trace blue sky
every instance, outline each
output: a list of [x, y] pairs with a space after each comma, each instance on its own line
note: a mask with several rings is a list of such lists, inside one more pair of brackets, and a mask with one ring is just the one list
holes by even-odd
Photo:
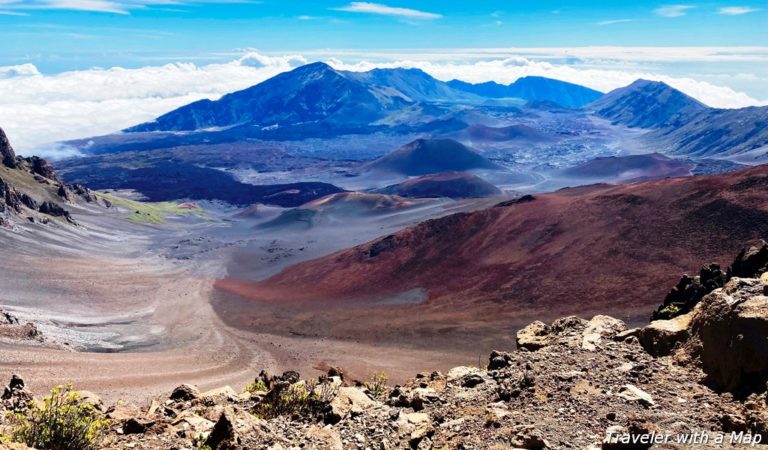
[[243, 48], [257, 48], [262, 51], [302, 51], [318, 49], [376, 49], [587, 46], [600, 45], [628, 46], [768, 46], [768, 1], [709, 2], [585, 1], [545, 0], [527, 1], [493, 0], [471, 2], [461, 1], [390, 1], [380, 3], [348, 2], [340, 0], [260, 0], [0, 0], [0, 65], [30, 62], [47, 72], [102, 66], [137, 67], [151, 62], [214, 59], [220, 54]]
[[215, 99], [311, 61], [323, 61], [343, 70], [369, 70], [375, 67], [417, 67], [441, 80], [494, 81], [507, 84], [523, 76], [538, 75], [573, 82], [606, 92], [626, 85], [639, 78], [663, 81], [711, 106], [729, 108], [768, 104], [768, 0], [685, 2], [558, 0], [401, 1], [362, 2], [335, 0], [0, 0], [0, 123], [21, 152], [61, 156], [61, 148], [48, 143], [113, 132], [149, 120], [185, 104], [204, 98]]

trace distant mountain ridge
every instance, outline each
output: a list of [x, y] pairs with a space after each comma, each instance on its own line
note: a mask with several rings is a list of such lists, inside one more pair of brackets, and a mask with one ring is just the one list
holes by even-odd
[[736, 109], [720, 109], [712, 108], [662, 82], [638, 80], [628, 86], [614, 90], [586, 107], [597, 115], [626, 126], [654, 130], [646, 137], [666, 153], [696, 157], [735, 157], [754, 158], [755, 162], [768, 161], [768, 116], [768, 107], [752, 107]]
[[565, 107], [580, 108], [602, 97], [603, 93], [583, 86], [563, 81], [537, 76], [528, 76], [517, 79], [513, 84], [505, 85], [494, 82], [489, 82], [473, 84], [458, 80], [448, 81], [448, 85], [455, 89], [490, 98], [518, 98], [530, 101], [545, 101], [552, 102]]
[[447, 83], [436, 79], [422, 70], [412, 68], [376, 69], [366, 72], [356, 72], [337, 70], [322, 62], [316, 62], [280, 74], [254, 86], [225, 95], [217, 100], [200, 100], [160, 116], [156, 120], [128, 128], [125, 132], [188, 131], [224, 129], [241, 126], [269, 128], [303, 126], [315, 123], [332, 127], [347, 128], [385, 122], [388, 117], [419, 104], [480, 104], [489, 98], [516, 97], [531, 101], [551, 101], [566, 107], [580, 107], [600, 97], [601, 93], [575, 84], [539, 77], [526, 77], [507, 87], [503, 96], [496, 92], [472, 87], [494, 84], [473, 85], [456, 81]]
[[127, 129], [128, 132], [165, 131], [191, 131], [209, 128], [222, 128], [243, 125], [267, 127], [277, 127], [319, 122], [340, 124], [344, 126], [369, 124], [386, 117], [389, 113], [419, 102], [481, 102], [480, 98], [467, 93], [455, 90], [418, 69], [377, 69], [367, 72], [352, 72], [337, 70], [322, 62], [317, 62], [283, 73], [249, 88], [225, 95], [219, 100], [200, 100], [163, 115], [153, 121]]

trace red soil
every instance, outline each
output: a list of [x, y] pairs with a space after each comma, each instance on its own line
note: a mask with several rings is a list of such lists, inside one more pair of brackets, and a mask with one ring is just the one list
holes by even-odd
[[220, 290], [264, 303], [333, 305], [341, 307], [369, 305], [417, 287], [428, 292], [427, 305], [403, 308], [442, 313], [464, 311], [472, 316], [499, 313], [528, 315], [535, 311], [632, 310], [658, 304], [682, 272], [696, 272], [701, 265], [715, 260], [725, 264], [747, 242], [768, 234], [768, 166], [760, 166], [725, 175], [671, 179], [618, 186], [596, 185], [563, 190], [538, 196], [534, 201], [430, 220], [389, 236], [315, 260], [298, 264], [263, 282], [225, 279], [215, 283]]

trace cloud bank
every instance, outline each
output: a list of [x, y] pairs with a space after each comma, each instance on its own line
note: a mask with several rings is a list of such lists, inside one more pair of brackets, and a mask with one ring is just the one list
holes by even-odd
[[[518, 50], [519, 56], [509, 56], [503, 51], [485, 50], [410, 54], [377, 54], [369, 52], [360, 57], [351, 57], [352, 53], [334, 52], [338, 57], [290, 55], [272, 56], [250, 51], [238, 55], [228, 62], [204, 65], [179, 63], [130, 69], [119, 68], [82, 70], [51, 75], [41, 74], [33, 64], [0, 67], [0, 123], [21, 153], [38, 153], [48, 157], [71, 156], [52, 142], [110, 133], [149, 120], [185, 104], [204, 98], [215, 99], [227, 93], [244, 88], [313, 60], [324, 60], [337, 69], [359, 71], [381, 68], [409, 67], [421, 69], [442, 80], [459, 79], [471, 82], [495, 81], [506, 84], [526, 75], [538, 75], [577, 83], [605, 92], [624, 86], [639, 78], [663, 81], [711, 106], [729, 108], [766, 104], [731, 88], [692, 78], [673, 76], [642, 69], [653, 64], [643, 64], [634, 60], [639, 50], [629, 51], [625, 64], [617, 65], [613, 59], [617, 53], [603, 49], [568, 50], [567, 55], [590, 54], [592, 59], [577, 58], [577, 62], [559, 58], [544, 61], [542, 56], [550, 52], [549, 58], [558, 54], [557, 49]], [[766, 58], [768, 49], [753, 48], [740, 55], [711, 49], [712, 58]], [[670, 49], [655, 53], [647, 49], [649, 53], [663, 59]]]

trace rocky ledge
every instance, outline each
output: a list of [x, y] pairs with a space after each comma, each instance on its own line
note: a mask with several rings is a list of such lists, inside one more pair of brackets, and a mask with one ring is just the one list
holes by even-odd
[[[335, 368], [317, 379], [303, 380], [293, 371], [275, 377], [262, 372], [243, 392], [227, 387], [205, 392], [184, 384], [163, 398], [151, 399], [143, 406], [120, 403], [107, 407], [92, 393], [82, 393], [80, 398], [110, 422], [98, 449], [377, 449], [580, 449], [713, 448], [741, 448], [768, 440], [768, 275], [756, 272], [752, 278], [729, 276], [726, 284], [707, 293], [684, 315], [652, 322], [644, 328], [628, 329], [622, 321], [608, 316], [561, 318], [550, 324], [535, 321], [517, 334], [517, 350], [492, 352], [486, 367], [455, 367], [446, 373], [424, 372], [402, 385], [388, 386], [381, 374], [366, 382], [347, 379], [341, 369]], [[19, 378], [14, 378], [3, 396], [2, 408], [22, 414], [32, 398]], [[0, 432], [11, 436], [13, 424], [8, 423]]]

